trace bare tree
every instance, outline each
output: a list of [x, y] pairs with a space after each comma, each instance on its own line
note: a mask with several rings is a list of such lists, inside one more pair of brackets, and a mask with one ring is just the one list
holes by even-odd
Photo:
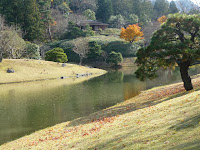
[[78, 23], [82, 20], [87, 20], [87, 17], [86, 16], [73, 13], [70, 13], [68, 17], [68, 21], [71, 22], [73, 22], [77, 24]]
[[87, 58], [87, 55], [89, 51], [89, 43], [88, 45], [89, 40], [88, 38], [84, 38], [80, 37], [82, 38], [78, 38], [74, 40], [74, 46], [73, 51], [79, 55], [80, 59], [79, 65], [82, 65], [82, 62], [84, 58]]
[[59, 10], [53, 9], [52, 10], [52, 16], [56, 23], [53, 27], [52, 25], [52, 33], [54, 38], [58, 38], [67, 30], [68, 24], [68, 20]]
[[20, 36], [18, 32], [19, 32], [18, 28], [13, 27], [9, 27], [5, 25], [4, 17], [0, 16], [0, 62], [2, 62], [3, 56], [4, 55], [9, 58], [20, 58], [22, 56], [25, 44], [25, 42]]

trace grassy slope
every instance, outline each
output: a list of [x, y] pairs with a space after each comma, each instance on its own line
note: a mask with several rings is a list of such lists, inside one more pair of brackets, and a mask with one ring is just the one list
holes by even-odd
[[[190, 92], [185, 92], [182, 86], [182, 83], [156, 88], [143, 92], [138, 96], [112, 107], [79, 119], [73, 121], [60, 124], [37, 132], [12, 142], [2, 145], [0, 149], [4, 150], [9, 149], [88, 149], [100, 149], [104, 150], [115, 149], [135, 149], [133, 150], [142, 149], [167, 149], [171, 150], [180, 149], [199, 149], [200, 145], [200, 128], [199, 124], [200, 120], [200, 91], [198, 90]], [[199, 86], [200, 79], [194, 79], [193, 83], [196, 87]]]
[[[9, 59], [4, 59], [2, 63], [0, 63], [0, 83], [18, 82], [36, 80], [46, 79], [59, 78], [62, 76], [76, 76], [77, 73], [87, 73], [100, 74], [105, 73], [105, 71], [98, 69], [93, 69], [85, 67], [72, 64], [67, 64], [67, 66], [62, 68], [61, 64], [53, 62], [38, 60], [27, 60], [19, 59], [21, 60]], [[6, 73], [7, 68], [12, 68], [17, 72], [13, 73]]]

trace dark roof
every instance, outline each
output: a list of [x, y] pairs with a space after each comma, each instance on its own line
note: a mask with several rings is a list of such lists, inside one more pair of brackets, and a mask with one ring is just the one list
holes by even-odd
[[110, 25], [108, 24], [107, 24], [100, 22], [92, 20], [83, 20], [79, 22], [78, 25], [83, 26], [88, 25], [86, 24], [91, 25]]

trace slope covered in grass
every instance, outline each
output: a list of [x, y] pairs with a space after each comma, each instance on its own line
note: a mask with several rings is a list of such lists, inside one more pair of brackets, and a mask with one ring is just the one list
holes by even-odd
[[[128, 150], [133, 149], [135, 150], [140, 149], [167, 149], [171, 150], [180, 149], [199, 149], [200, 145], [200, 91], [198, 90], [189, 92], [185, 92], [182, 83], [156, 88], [143, 92], [139, 95], [129, 100], [109, 108], [75, 120], [57, 125], [37, 132], [12, 142], [2, 145], [0, 149], [4, 150], [9, 149], [84, 149], [99, 149], [104, 150], [119, 149], [117, 150], [126, 149]], [[198, 86], [200, 79], [194, 79], [193, 85]]]
[[[39, 60], [17, 59], [4, 59], [0, 64], [0, 83], [6, 83], [19, 82], [30, 81], [48, 79], [52, 79], [59, 78], [62, 76], [71, 77], [75, 77], [77, 73], [78, 74], [90, 73], [95, 74], [102, 74], [106, 72], [106, 71], [99, 69], [90, 68], [73, 64], [66, 64], [66, 67], [62, 67], [62, 63], [58, 63], [54, 62]], [[15, 70], [15, 73], [8, 73], [6, 72], [8, 68], [11, 68]]]

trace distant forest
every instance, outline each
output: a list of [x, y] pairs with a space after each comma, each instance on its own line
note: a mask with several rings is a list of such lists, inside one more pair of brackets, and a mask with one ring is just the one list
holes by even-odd
[[[118, 28], [126, 26], [134, 23], [138, 23], [142, 26], [144, 26], [149, 22], [156, 19], [161, 16], [166, 15], [170, 13], [175, 13], [179, 12], [174, 1], [169, 2], [165, 0], [157, 0], [153, 3], [148, 0], [11, 0], [0, 0], [0, 11], [1, 15], [5, 17], [6, 22], [9, 26], [12, 25], [21, 29], [23, 39], [30, 41], [48, 41], [54, 39], [58, 39], [62, 34], [66, 32], [68, 26], [68, 22], [74, 22], [76, 23], [81, 20], [97, 20], [105, 23], [109, 23], [111, 28]], [[192, 10], [188, 13], [198, 13], [197, 10]]]

